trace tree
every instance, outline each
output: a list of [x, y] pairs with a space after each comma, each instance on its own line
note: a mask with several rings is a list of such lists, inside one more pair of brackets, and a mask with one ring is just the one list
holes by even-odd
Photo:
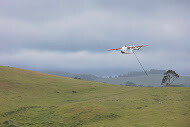
[[82, 79], [78, 77], [74, 77], [74, 79], [78, 79], [80, 80]]
[[174, 82], [173, 81], [177, 79], [178, 77], [179, 79], [179, 76], [176, 72], [172, 70], [168, 70], [168, 71], [164, 73], [164, 77], [163, 77], [161, 85], [163, 85], [167, 86], [172, 85], [170, 84]]
[[136, 86], [136, 84], [132, 82], [128, 81], [124, 84], [127, 86]]

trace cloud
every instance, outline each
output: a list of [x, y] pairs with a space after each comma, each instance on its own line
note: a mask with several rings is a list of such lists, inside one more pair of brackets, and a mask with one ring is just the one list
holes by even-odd
[[[73, 50], [77, 51], [85, 49], [85, 50], [100, 51], [113, 46], [121, 46], [127, 43], [135, 42], [134, 43], [140, 42], [139, 44], [143, 43], [147, 43], [150, 45], [155, 45], [155, 46], [164, 44], [164, 45], [172, 47], [173, 45], [177, 45], [176, 42], [183, 40], [181, 43], [189, 45], [187, 42], [189, 38], [185, 36], [188, 31], [183, 28], [185, 28], [184, 24], [165, 20], [155, 19], [142, 19], [137, 17], [132, 19], [125, 17], [119, 16], [110, 12], [104, 11], [90, 10], [92, 11], [85, 12], [78, 15], [71, 16], [67, 19], [61, 19], [53, 21], [48, 21], [42, 24], [36, 24], [17, 19], [5, 19], [1, 18], [0, 23], [2, 27], [1, 31], [3, 34], [1, 35], [5, 42], [3, 45], [8, 49], [17, 47], [18, 48], [28, 48], [50, 50], [52, 49], [57, 50]], [[101, 47], [98, 45], [102, 45]]]

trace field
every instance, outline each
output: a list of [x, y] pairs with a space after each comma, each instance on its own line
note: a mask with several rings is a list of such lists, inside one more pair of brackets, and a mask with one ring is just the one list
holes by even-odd
[[0, 126], [11, 127], [24, 127], [28, 126], [33, 127], [47, 126], [54, 127], [74, 127], [78, 126], [85, 127], [162, 127], [190, 127], [190, 87], [133, 87], [112, 85], [101, 83], [68, 78], [40, 73], [11, 67], [0, 66]]

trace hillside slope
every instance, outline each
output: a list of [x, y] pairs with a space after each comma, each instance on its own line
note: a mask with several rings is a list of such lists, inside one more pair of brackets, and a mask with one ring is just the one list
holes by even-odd
[[32, 127], [41, 126], [49, 126], [56, 127], [60, 126], [71, 127], [79, 126], [90, 127], [123, 127], [130, 126], [128, 127], [138, 126], [145, 127], [149, 126], [160, 127], [170, 127], [179, 126], [188, 127], [190, 124], [190, 88], [156, 88], [134, 87], [118, 86], [74, 79], [40, 73], [16, 68], [0, 66], [0, 126], [28, 126]]

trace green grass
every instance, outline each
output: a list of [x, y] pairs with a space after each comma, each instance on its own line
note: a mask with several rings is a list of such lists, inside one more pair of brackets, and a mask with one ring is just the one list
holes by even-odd
[[153, 88], [143, 87], [132, 87], [111, 85], [100, 83], [74, 79], [40, 73], [16, 68], [0, 66], [0, 126], [11, 127], [17, 127], [28, 126], [32, 127], [41, 126], [48, 127], [46, 126], [59, 127], [74, 127], [78, 126], [85, 127], [162, 127], [190, 127], [190, 88], [186, 87], [157, 87]]

